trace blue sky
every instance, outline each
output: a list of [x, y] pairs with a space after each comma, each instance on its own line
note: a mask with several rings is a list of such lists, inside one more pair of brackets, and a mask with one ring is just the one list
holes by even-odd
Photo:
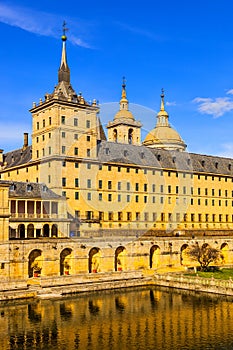
[[170, 116], [170, 122], [180, 134], [188, 146], [188, 151], [197, 153], [228, 156], [233, 157], [233, 29], [232, 24], [233, 2], [229, 0], [204, 0], [130, 1], [66, 1], [42, 0], [34, 2], [26, 0], [0, 1], [0, 23], [1, 39], [0, 72], [1, 81], [0, 86], [1, 105], [0, 122], [0, 147], [7, 151], [21, 147], [23, 140], [23, 132], [31, 132], [31, 117], [28, 111], [47, 92], [51, 92], [57, 82], [57, 71], [60, 63], [62, 22], [66, 20], [69, 30], [67, 48], [72, 85], [76, 92], [82, 92], [85, 99], [90, 100], [96, 97], [102, 108], [101, 117], [103, 124], [112, 119], [120, 98], [122, 77], [126, 75], [127, 85], [127, 94], [134, 116], [143, 123], [143, 136], [155, 126], [156, 114], [159, 109], [161, 88], [165, 89], [166, 108]]

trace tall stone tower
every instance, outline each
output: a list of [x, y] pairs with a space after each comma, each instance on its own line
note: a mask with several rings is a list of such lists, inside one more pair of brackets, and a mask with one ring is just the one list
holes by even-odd
[[[97, 141], [103, 137], [98, 116], [99, 109], [94, 99], [92, 103], [88, 103], [84, 98], [81, 93], [77, 94], [72, 87], [70, 80], [70, 70], [67, 62], [66, 47], [67, 38], [65, 34], [66, 29], [64, 25], [62, 40], [62, 51], [60, 67], [58, 71], [58, 83], [51, 94], [46, 94], [44, 101], [40, 100], [38, 104], [34, 103], [31, 111], [33, 120], [32, 133], [32, 162], [39, 163], [39, 181], [48, 184], [48, 186], [59, 194], [66, 194], [67, 181], [62, 181], [62, 178], [68, 178], [64, 173], [67, 164], [76, 162], [86, 158], [96, 158], [97, 154]], [[72, 189], [73, 185], [68, 186]]]

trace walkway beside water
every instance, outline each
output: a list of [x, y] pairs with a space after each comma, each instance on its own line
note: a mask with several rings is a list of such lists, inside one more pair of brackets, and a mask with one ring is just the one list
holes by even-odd
[[233, 296], [233, 283], [232, 279], [224, 280], [212, 278], [206, 278], [195, 276], [188, 276], [183, 274], [177, 273], [167, 273], [165, 274], [155, 274], [153, 280], [153, 284], [160, 286], [168, 287], [173, 288], [182, 289], [200, 292], [204, 292], [224, 295]]
[[123, 271], [125, 272], [101, 273], [75, 275], [31, 278], [25, 281], [3, 282], [0, 288], [0, 300], [4, 301], [9, 300], [36, 298], [59, 298], [63, 296], [79, 293], [100, 291], [142, 286], [159, 286], [201, 292], [233, 296], [233, 282], [231, 279], [227, 280], [223, 280], [211, 278], [206, 278], [195, 276], [189, 276], [180, 272], [166, 273], [156, 273], [152, 271]]

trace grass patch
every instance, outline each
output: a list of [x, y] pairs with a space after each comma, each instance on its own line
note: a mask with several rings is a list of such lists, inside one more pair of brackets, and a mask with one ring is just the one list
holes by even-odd
[[206, 278], [212, 278], [218, 279], [227, 280], [231, 278], [233, 279], [233, 268], [225, 268], [215, 271], [205, 272], [199, 271], [196, 273], [189, 273], [184, 275], [195, 276]]

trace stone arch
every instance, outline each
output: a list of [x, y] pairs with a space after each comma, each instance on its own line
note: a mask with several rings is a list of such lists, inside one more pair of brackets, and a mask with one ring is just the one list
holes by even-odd
[[184, 244], [181, 246], [180, 253], [180, 264], [183, 265], [187, 266], [188, 264], [189, 259], [188, 254], [189, 247], [188, 244]]
[[222, 264], [228, 264], [229, 260], [229, 247], [227, 243], [223, 243], [220, 248], [220, 249]]
[[20, 224], [18, 227], [18, 237], [21, 238], [25, 238], [25, 225], [24, 224]]
[[33, 224], [29, 224], [27, 227], [27, 237], [30, 238], [34, 238], [34, 225]]
[[100, 272], [100, 259], [101, 257], [100, 248], [96, 247], [93, 247], [89, 252], [89, 273], [95, 273]]
[[119, 246], [115, 251], [114, 267], [115, 271], [120, 271], [125, 270], [126, 266], [125, 265], [125, 258], [126, 250], [124, 246]]
[[58, 237], [58, 228], [57, 224], [53, 224], [52, 227], [51, 231], [52, 235], [52, 237]]
[[49, 224], [44, 224], [43, 227], [43, 237], [49, 237], [50, 227], [49, 229]]
[[128, 131], [128, 143], [131, 144], [133, 143], [133, 130], [131, 127]]
[[150, 253], [149, 260], [150, 258], [149, 264], [150, 268], [158, 268], [159, 264], [161, 251], [159, 246], [157, 245], [153, 245], [150, 249]]
[[42, 256], [42, 251], [38, 249], [34, 249], [29, 255], [28, 260], [28, 276], [31, 277], [37, 277], [41, 274], [42, 266], [42, 261], [43, 263]]
[[60, 275], [69, 275], [72, 267], [72, 249], [68, 248], [64, 248], [60, 254]]

